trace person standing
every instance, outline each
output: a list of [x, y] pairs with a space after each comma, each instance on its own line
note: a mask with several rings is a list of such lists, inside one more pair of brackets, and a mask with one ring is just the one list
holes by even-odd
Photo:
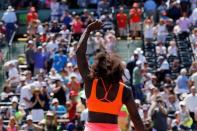
[[35, 55], [34, 50], [34, 44], [32, 40], [30, 40], [28, 41], [27, 50], [26, 49], [25, 54], [27, 62], [28, 68], [31, 72], [33, 75], [34, 73], [34, 53]]
[[16, 24], [17, 20], [16, 14], [13, 7], [12, 6], [8, 6], [8, 8], [4, 14], [3, 13], [2, 21], [5, 23], [6, 27], [6, 34], [7, 40], [9, 43], [10, 38], [11, 40], [12, 35], [16, 28]]
[[84, 81], [85, 85], [85, 89], [87, 101], [88, 115], [88, 121], [85, 126], [85, 131], [120, 131], [118, 124], [118, 115], [120, 111], [123, 103], [125, 104], [128, 110], [130, 117], [134, 124], [136, 131], [145, 131], [144, 126], [139, 114], [130, 90], [126, 85], [122, 83], [123, 68], [121, 65], [121, 61], [118, 56], [105, 52], [100, 52], [95, 56], [95, 60], [90, 70], [86, 57], [87, 41], [91, 31], [99, 30], [103, 26], [101, 21], [96, 21], [90, 24], [89, 24], [87, 28], [82, 35], [79, 41], [79, 45], [76, 53], [79, 71]]
[[124, 8], [122, 7], [120, 7], [120, 11], [117, 15], [117, 23], [119, 31], [119, 36], [121, 37], [125, 37], [127, 34], [127, 16], [125, 12], [124, 14]]

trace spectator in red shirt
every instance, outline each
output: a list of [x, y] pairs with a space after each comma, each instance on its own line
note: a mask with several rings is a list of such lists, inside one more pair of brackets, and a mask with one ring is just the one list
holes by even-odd
[[117, 15], [117, 25], [119, 30], [119, 34], [121, 37], [126, 36], [127, 32], [127, 16], [125, 12], [124, 14], [124, 8], [122, 7], [120, 7], [120, 11]]
[[139, 36], [141, 28], [140, 24], [141, 20], [141, 16], [142, 12], [138, 5], [138, 3], [134, 3], [133, 6], [133, 7], [130, 11], [129, 13], [130, 17], [130, 28], [132, 37], [135, 37], [137, 34], [137, 32], [139, 37], [140, 35]]
[[70, 90], [76, 92], [74, 93], [78, 93], [80, 89], [80, 84], [77, 80], [77, 78], [76, 74], [72, 73], [70, 76], [71, 81], [70, 79], [70, 81], [67, 85], [67, 86]]
[[74, 39], [78, 41], [82, 33], [83, 29], [83, 22], [82, 22], [80, 17], [78, 16], [76, 16], [72, 23], [72, 30]]
[[38, 19], [38, 15], [36, 11], [35, 7], [31, 7], [30, 10], [27, 15], [27, 22], [28, 24], [32, 22], [33, 21], [37, 20]]
[[76, 110], [77, 104], [76, 98], [78, 95], [79, 94], [73, 91], [71, 91], [69, 95], [70, 96], [70, 100], [67, 102], [68, 110], [68, 117], [71, 122], [74, 122], [76, 118], [77, 108]]

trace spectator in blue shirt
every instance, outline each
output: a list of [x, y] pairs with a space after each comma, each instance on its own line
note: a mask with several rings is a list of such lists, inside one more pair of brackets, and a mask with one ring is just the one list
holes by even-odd
[[64, 26], [65, 24], [67, 28], [70, 29], [72, 20], [72, 18], [68, 11], [65, 11], [65, 12], [61, 18], [61, 20], [64, 24]]
[[51, 110], [55, 112], [56, 113], [58, 117], [60, 117], [66, 113], [67, 111], [65, 107], [63, 105], [59, 105], [59, 102], [57, 98], [54, 98], [52, 101], [52, 103]]
[[63, 51], [61, 47], [59, 50], [59, 53], [55, 54], [53, 58], [53, 67], [57, 72], [61, 72], [66, 64], [67, 64], [67, 56], [63, 54]]
[[47, 59], [46, 54], [42, 52], [42, 48], [43, 47], [39, 46], [37, 51], [35, 52], [34, 59], [35, 65], [34, 63], [34, 68], [35, 74], [39, 73], [40, 69], [45, 69], [46, 65], [46, 61]]

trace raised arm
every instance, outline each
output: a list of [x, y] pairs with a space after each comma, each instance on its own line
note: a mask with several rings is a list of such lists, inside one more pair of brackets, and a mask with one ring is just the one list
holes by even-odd
[[77, 58], [77, 62], [79, 70], [80, 73], [84, 81], [86, 80], [87, 76], [88, 75], [90, 71], [89, 70], [88, 62], [86, 58], [87, 42], [89, 36], [91, 31], [97, 30], [101, 28], [102, 26], [102, 22], [98, 21], [96, 21], [88, 25], [88, 27], [86, 28], [79, 41], [78, 47], [76, 52]]
[[131, 91], [132, 90], [127, 87], [124, 88], [123, 102], [126, 106], [130, 116], [130, 118], [134, 124], [135, 130], [138, 131], [146, 131], [143, 123], [141, 119], [136, 106], [134, 100], [133, 96], [131, 92]]

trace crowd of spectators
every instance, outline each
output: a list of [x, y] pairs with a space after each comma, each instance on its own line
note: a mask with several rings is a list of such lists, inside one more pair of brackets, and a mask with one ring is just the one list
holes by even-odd
[[[87, 58], [90, 66], [93, 63], [95, 54], [101, 51], [106, 51], [112, 53], [117, 52], [118, 39], [126, 39], [136, 41], [139, 37], [143, 42], [143, 48], [136, 48], [131, 57], [128, 61], [123, 61], [124, 71], [123, 81], [132, 88], [133, 95], [141, 117], [148, 130], [165, 131], [170, 130], [177, 131], [181, 130], [186, 131], [192, 130], [193, 131], [197, 130], [197, 64], [196, 60], [197, 52], [197, 1], [181, 0], [163, 0], [157, 1], [151, 0], [147, 0], [142, 3], [133, 3], [131, 7], [127, 6], [121, 6], [114, 10], [110, 10], [112, 1], [104, 0], [89, 0], [89, 5], [82, 0], [73, 1], [81, 7], [92, 7], [97, 9], [97, 12], [91, 12], [85, 8], [82, 13], [78, 14], [69, 11], [70, 6], [66, 4], [66, 1], [58, 1], [54, 0], [50, 3], [51, 13], [51, 20], [43, 23], [39, 18], [37, 7], [32, 6], [29, 10], [27, 16], [27, 37], [26, 48], [24, 52], [25, 58], [5, 62], [4, 67], [7, 79], [4, 84], [2, 93], [0, 95], [0, 114], [0, 130], [14, 131], [21, 130], [39, 130], [52, 131], [59, 130], [78, 131], [83, 130], [85, 122], [88, 120], [88, 110], [86, 107], [86, 99], [84, 90], [84, 84], [77, 67], [76, 52], [78, 41], [80, 37], [87, 25], [97, 19], [103, 21], [103, 29], [96, 32], [92, 32], [87, 44]], [[14, 9], [10, 5], [2, 17], [3, 23], [0, 23], [0, 32], [9, 40], [13, 32], [17, 27], [16, 23], [17, 19]], [[122, 130], [128, 131], [134, 129], [132, 122], [130, 122], [126, 108], [123, 106], [119, 115], [118, 122]], [[186, 48], [191, 48], [188, 60], [182, 61], [180, 52]], [[152, 67], [147, 54], [152, 55], [156, 62]], [[182, 63], [189, 60], [191, 59], [190, 65], [185, 66]], [[181, 44], [185, 48], [179, 48]], [[169, 41], [168, 36], [172, 36]], [[39, 1], [43, 3], [48, 1]], [[173, 58], [172, 62], [169, 60]]]

